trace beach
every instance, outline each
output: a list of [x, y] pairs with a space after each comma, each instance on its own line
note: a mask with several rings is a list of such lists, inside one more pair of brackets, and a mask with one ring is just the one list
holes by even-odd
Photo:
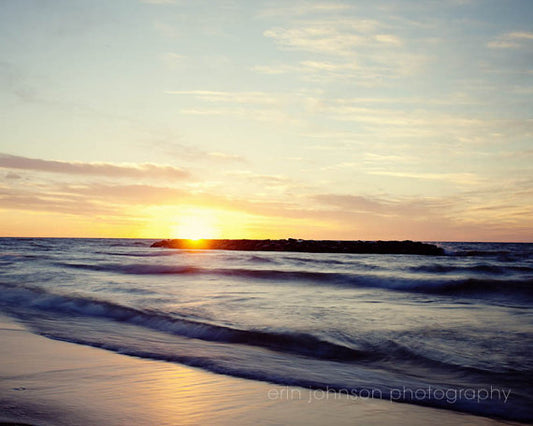
[[1, 411], [5, 421], [46, 424], [337, 424], [493, 424], [504, 421], [531, 422], [531, 303], [532, 245], [464, 243], [440, 244], [446, 255], [266, 252], [240, 250], [186, 250], [150, 247], [154, 240], [128, 239], [0, 239], [0, 312], [5, 316], [1, 330], [0, 365]]
[[432, 423], [444, 425], [495, 425], [501, 423], [496, 420], [449, 411], [371, 399], [356, 399], [336, 394], [321, 394], [302, 388], [281, 386], [206, 372], [202, 370], [166, 362], [146, 360], [114, 353], [104, 350], [50, 339], [30, 333], [24, 326], [5, 317], [0, 317], [0, 421], [42, 425], [83, 425], [96, 424], [119, 425], [243, 424], [275, 425], [280, 424], [302, 424], [423, 425]]

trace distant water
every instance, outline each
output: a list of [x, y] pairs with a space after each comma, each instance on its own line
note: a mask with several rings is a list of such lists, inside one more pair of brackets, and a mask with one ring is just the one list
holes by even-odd
[[214, 251], [184, 251], [149, 247], [153, 240], [99, 239], [24, 239], [0, 238], [0, 310], [24, 322], [32, 331], [52, 338], [99, 347], [129, 355], [186, 364], [229, 375], [315, 389], [313, 396], [322, 400], [334, 390], [356, 400], [370, 396], [514, 420], [533, 421], [533, 244], [457, 243], [437, 243], [447, 251], [445, 256]]

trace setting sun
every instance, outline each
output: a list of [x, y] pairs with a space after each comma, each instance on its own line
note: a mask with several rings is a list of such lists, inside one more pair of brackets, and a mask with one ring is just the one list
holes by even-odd
[[195, 240], [214, 238], [218, 237], [219, 231], [217, 224], [217, 219], [211, 212], [198, 209], [191, 209], [185, 211], [175, 219], [175, 224], [172, 229], [172, 236], [175, 238], [179, 238]]

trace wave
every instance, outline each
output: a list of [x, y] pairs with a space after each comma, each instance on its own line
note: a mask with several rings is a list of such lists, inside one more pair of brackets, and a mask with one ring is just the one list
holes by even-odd
[[[59, 263], [60, 266], [93, 271], [140, 275], [208, 275], [280, 282], [299, 282], [307, 284], [336, 286], [358, 288], [377, 288], [389, 290], [448, 295], [473, 296], [481, 296], [502, 295], [533, 298], [533, 278], [519, 279], [487, 279], [475, 278], [447, 279], [439, 277], [435, 278], [411, 278], [364, 274], [356, 274], [337, 272], [323, 272], [313, 271], [265, 269], [229, 268], [206, 268], [190, 266], [170, 265], [105, 263], [104, 264], [64, 263]], [[417, 271], [436, 272], [451, 272], [460, 270], [454, 267], [435, 265], [416, 267]], [[466, 269], [479, 272], [474, 265], [473, 269]], [[490, 265], [481, 267], [490, 270]]]
[[[147, 329], [188, 338], [211, 342], [242, 345], [250, 347], [262, 348], [281, 353], [307, 357], [311, 359], [350, 363], [379, 364], [388, 363], [394, 366], [408, 365], [413, 369], [421, 368], [438, 369], [442, 371], [462, 371], [466, 374], [486, 373], [499, 374], [493, 369], [485, 369], [481, 367], [466, 366], [448, 361], [436, 359], [428, 354], [414, 350], [389, 338], [380, 339], [378, 344], [374, 339], [368, 340], [362, 334], [359, 342], [340, 342], [322, 338], [309, 333], [292, 331], [247, 329], [238, 328], [197, 320], [179, 317], [170, 313], [132, 307], [112, 302], [79, 295], [50, 293], [40, 288], [18, 286], [0, 283], [0, 306], [4, 306], [6, 310], [23, 317], [31, 317], [40, 312], [72, 318], [77, 316], [101, 319], [138, 326]], [[522, 374], [519, 369], [508, 369], [502, 372], [508, 379], [511, 375]], [[76, 332], [64, 337], [72, 341]]]
[[[109, 242], [110, 247], [149, 247], [153, 242], [153, 240], [138, 241], [134, 240], [126, 239], [112, 239], [110, 244]], [[107, 241], [107, 239], [103, 238], [105, 239], [95, 239], [98, 241]]]
[[433, 291], [429, 289], [429, 292], [435, 293], [461, 295], [475, 294], [477, 295], [488, 294], [511, 295], [533, 297], [533, 279], [517, 280], [510, 280], [480, 279], [468, 278], [468, 279], [445, 282]]
[[266, 257], [254, 255], [252, 255], [247, 258], [248, 261], [258, 263], [277, 263], [276, 260]]
[[471, 256], [504, 256], [513, 253], [509, 250], [458, 250], [454, 251], [447, 252], [447, 254], [454, 256], [464, 257]]
[[295, 264], [317, 266], [323, 265], [328, 266], [335, 267], [339, 266], [347, 268], [356, 268], [359, 270], [367, 270], [367, 271], [383, 269], [385, 265], [376, 265], [355, 260], [353, 258], [349, 258], [341, 260], [337, 259], [326, 259], [308, 258], [302, 257], [288, 256], [283, 259]]
[[166, 265], [148, 264], [136, 264], [100, 263], [89, 264], [83, 263], [70, 263], [56, 262], [57, 266], [103, 272], [109, 272], [126, 274], [141, 275], [177, 274], [191, 274], [200, 272], [200, 268], [189, 266]]
[[467, 257], [465, 258], [473, 257], [490, 258], [497, 259], [501, 261], [514, 261], [527, 259], [531, 259], [533, 255], [533, 251], [530, 244], [524, 244], [523, 248], [498, 249], [486, 250], [473, 249], [461, 250], [445, 250], [446, 256], [457, 257]]
[[364, 358], [367, 354], [361, 351], [339, 344], [323, 340], [311, 334], [305, 333], [273, 331], [265, 330], [247, 330], [176, 317], [166, 313], [130, 307], [102, 300], [74, 295], [62, 295], [47, 292], [39, 288], [22, 287], [0, 284], [3, 289], [0, 296], [0, 303], [8, 307], [18, 306], [22, 308], [26, 308], [65, 315], [77, 315], [101, 318], [127, 323], [180, 336], [208, 341], [255, 346], [281, 352], [307, 356], [315, 358], [339, 361], [352, 361]]
[[[134, 357], [177, 363], [204, 369], [215, 373], [287, 386], [294, 386], [314, 392], [306, 397], [310, 403], [313, 397], [319, 400], [326, 398], [337, 399], [342, 395], [349, 400], [366, 400], [370, 398], [399, 402], [450, 410], [520, 422], [531, 422], [530, 397], [518, 392], [511, 386], [489, 387], [494, 394], [489, 401], [486, 395], [487, 387], [479, 384], [466, 387], [444, 383], [430, 384], [418, 382], [383, 382], [363, 380], [359, 379], [355, 385], [348, 376], [345, 382], [341, 380], [333, 381], [322, 375], [317, 377], [298, 374], [301, 370], [292, 367], [273, 368], [269, 365], [264, 368], [224, 361], [201, 354], [178, 353], [158, 348], [147, 350], [113, 341], [101, 341], [80, 337], [59, 337], [54, 334], [42, 333], [46, 337], [95, 347]], [[512, 409], [506, 405], [507, 399], [512, 394]], [[295, 391], [296, 398], [301, 399], [301, 391]]]
[[225, 268], [206, 268], [191, 266], [169, 265], [105, 263], [97, 264], [73, 263], [56, 263], [57, 266], [104, 272], [110, 272], [126, 274], [143, 275], [159, 275], [174, 274], [178, 275], [195, 274], [215, 275], [233, 277], [252, 278], [270, 280], [280, 280], [284, 281], [299, 280], [315, 281], [319, 282], [338, 281], [350, 276], [349, 274], [307, 271], [298, 271], [267, 269]]
[[343, 261], [345, 260], [329, 259], [321, 259], [309, 258], [290, 256], [286, 256], [285, 259], [298, 262], [301, 263], [320, 264], [341, 265], [345, 265], [349, 262]]
[[533, 268], [526, 266], [504, 265], [505, 266], [487, 264], [486, 262], [473, 265], [462, 265], [430, 264], [410, 267], [408, 271], [417, 272], [440, 273], [452, 273], [459, 272], [461, 273], [468, 272], [494, 274], [500, 275], [515, 272], [533, 273]]
[[94, 253], [96, 254], [110, 256], [136, 257], [147, 258], [155, 257], [178, 256], [182, 255], [182, 253], [175, 251], [153, 251], [145, 253], [132, 253], [117, 252], [109, 251], [95, 251]]
[[[179, 317], [168, 313], [133, 307], [81, 295], [52, 293], [43, 289], [0, 283], [0, 307], [22, 318], [33, 318], [38, 331], [40, 321], [34, 319], [44, 315], [66, 325], [56, 331], [53, 324], [48, 321], [42, 334], [67, 341], [95, 346], [133, 356], [181, 363], [235, 376], [309, 388], [334, 390], [365, 389], [364, 381], [348, 379], [341, 374], [336, 379], [327, 375], [301, 374], [312, 363], [330, 360], [336, 364], [325, 363], [323, 368], [332, 368], [338, 372], [342, 362], [349, 369], [367, 368], [375, 372], [390, 370], [408, 374], [401, 381], [424, 376], [430, 370], [433, 377], [448, 378], [458, 376], [483, 383], [496, 379], [501, 383], [527, 384], [524, 373], [514, 370], [496, 372], [475, 367], [453, 364], [450, 359], [437, 359], [426, 353], [382, 335], [377, 341], [361, 335], [361, 342], [347, 341], [340, 342], [330, 337], [326, 339], [309, 333], [280, 330], [266, 330], [244, 329]], [[241, 354], [243, 350], [264, 349], [298, 357], [269, 358], [284, 363], [285, 367], [280, 369], [277, 364], [261, 365], [253, 354], [260, 357], [262, 352], [247, 352], [245, 364], [241, 363], [239, 356], [220, 357], [220, 352], [186, 350], [182, 351], [173, 346], [145, 344], [136, 331], [132, 335], [132, 341], [127, 339], [127, 330], [113, 326], [113, 331], [120, 334], [115, 337], [107, 338], [106, 332], [96, 335], [76, 332], [74, 317], [94, 318], [132, 325], [172, 335], [193, 339], [187, 347], [194, 349], [195, 342], [210, 342], [236, 345], [233, 350]], [[381, 389], [385, 398], [390, 387], [389, 381], [379, 382], [373, 381], [370, 389]], [[439, 401], [422, 400], [404, 401], [439, 406]], [[480, 405], [473, 407], [483, 413]], [[294, 361], [300, 370], [296, 371]], [[464, 407], [468, 411], [473, 408]]]

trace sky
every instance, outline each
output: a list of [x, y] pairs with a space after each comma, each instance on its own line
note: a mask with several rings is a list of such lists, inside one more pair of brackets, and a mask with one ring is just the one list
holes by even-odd
[[362, 240], [485, 241], [533, 241], [533, 0], [363, 0], [357, 1], [157, 0], [0, 0], [0, 236], [175, 238], [289, 238]]

